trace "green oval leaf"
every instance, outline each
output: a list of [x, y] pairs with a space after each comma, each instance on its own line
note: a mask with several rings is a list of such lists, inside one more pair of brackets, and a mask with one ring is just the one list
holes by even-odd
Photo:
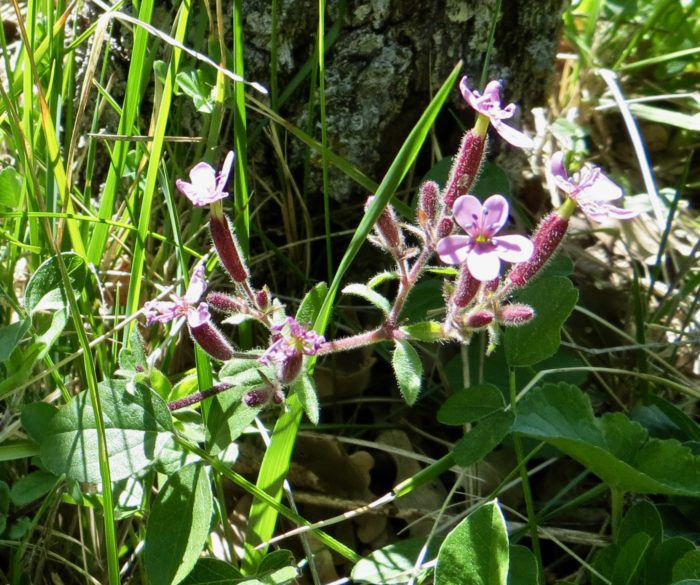
[[538, 279], [516, 295], [517, 301], [529, 305], [535, 309], [535, 317], [529, 322], [523, 325], [506, 329], [503, 342], [507, 361], [510, 366], [528, 366], [541, 361], [555, 354], [560, 345], [561, 328], [573, 309], [578, 299], [578, 292], [568, 278], [557, 276]]
[[444, 339], [445, 337], [441, 323], [434, 321], [426, 321], [401, 327], [401, 331], [413, 339], [426, 342], [438, 341]]
[[244, 577], [234, 566], [224, 561], [213, 558], [200, 558], [196, 563], [193, 569], [181, 583], [181, 585], [222, 585], [234, 582], [234, 580]]
[[476, 421], [504, 408], [505, 404], [502, 392], [493, 384], [480, 384], [471, 386], [457, 392], [448, 398], [441, 406], [437, 415], [438, 421], [444, 424], [457, 426]]
[[319, 421], [319, 402], [314, 381], [305, 371], [292, 385], [291, 389], [297, 396], [303, 408], [312, 424], [317, 425]]
[[[63, 286], [57, 259], [55, 256], [43, 262], [28, 281], [25, 296], [25, 305], [27, 312], [31, 315], [40, 310], [50, 310], [67, 309], [68, 303], [62, 290]], [[61, 254], [65, 264], [71, 284], [76, 294], [80, 293], [86, 278], [87, 268], [83, 259], [73, 252], [65, 252]]]
[[[98, 385], [102, 408], [112, 482], [141, 473], [155, 462], [162, 447], [172, 435], [172, 420], [167, 406], [163, 400], [149, 388], [139, 384], [133, 385], [131, 393], [127, 393], [125, 380], [109, 380]], [[40, 455], [45, 467], [57, 475], [65, 474], [68, 478], [83, 482], [101, 483], [97, 434], [94, 412], [87, 392], [83, 391], [72, 399], [53, 416], [48, 430], [42, 441]]]
[[504, 519], [497, 502], [493, 501], [483, 505], [469, 515], [448, 534], [439, 551], [435, 573], [435, 585], [506, 585], [509, 560], [508, 538]]
[[651, 438], [643, 427], [620, 413], [607, 414], [599, 418], [594, 416], [589, 398], [575, 386], [562, 383], [545, 385], [534, 389], [519, 403], [517, 418], [512, 430], [550, 443], [584, 465], [609, 485], [621, 490], [642, 493], [697, 496], [700, 491], [700, 459], [678, 441]]
[[[375, 585], [389, 585], [406, 583], [413, 571], [417, 559], [425, 544], [425, 537], [417, 537], [390, 544], [373, 552], [358, 562], [352, 569], [351, 576], [353, 583], [367, 583]], [[424, 560], [431, 560], [437, 552], [437, 542], [431, 539], [431, 545]], [[419, 577], [426, 571], [418, 571]], [[420, 583], [420, 578], [416, 579]]]
[[397, 340], [392, 357], [392, 364], [402, 396], [408, 405], [414, 404], [420, 392], [423, 369], [422, 363], [418, 354], [414, 348], [407, 342], [403, 340]]
[[169, 477], [157, 497], [151, 510], [146, 533], [144, 553], [144, 565], [151, 583], [159, 583], [176, 585], [188, 575], [197, 562], [208, 536], [213, 508], [211, 488], [206, 471], [201, 465], [188, 465]]
[[510, 432], [515, 418], [511, 411], [499, 411], [480, 420], [472, 430], [464, 435], [456, 444], [453, 452], [455, 460], [458, 464], [465, 467], [480, 461], [497, 446], [506, 436]]
[[357, 283], [354, 283], [346, 286], [342, 291], [343, 294], [359, 296], [381, 310], [386, 315], [390, 314], [391, 308], [390, 301], [374, 290], [365, 285]]

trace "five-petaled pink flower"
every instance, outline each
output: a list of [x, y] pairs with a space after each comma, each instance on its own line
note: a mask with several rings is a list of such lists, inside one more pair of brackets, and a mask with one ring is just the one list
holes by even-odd
[[532, 140], [522, 132], [504, 124], [503, 120], [512, 118], [516, 111], [516, 106], [511, 103], [502, 109], [500, 96], [501, 84], [497, 81], [489, 81], [482, 95], [477, 91], [472, 91], [468, 86], [468, 80], [466, 76], [460, 81], [460, 89], [464, 99], [477, 112], [487, 117], [496, 132], [506, 141], [514, 146], [524, 148], [532, 148], [534, 144]]
[[570, 196], [589, 218], [600, 223], [607, 218], [623, 220], [638, 216], [638, 212], [617, 207], [608, 203], [622, 197], [623, 193], [621, 188], [604, 174], [599, 167], [588, 164], [583, 167], [570, 178], [564, 166], [564, 153], [560, 151], [552, 156], [550, 163], [551, 171], [559, 188]]
[[191, 182], [189, 183], [180, 179], [176, 180], [176, 186], [182, 193], [188, 197], [195, 207], [202, 207], [227, 197], [229, 193], [225, 191], [227, 184], [229, 175], [234, 158], [234, 152], [230, 150], [225, 159], [220, 173], [217, 175], [213, 167], [205, 162], [200, 162], [192, 168], [189, 175]]
[[166, 323], [180, 317], [187, 317], [188, 323], [191, 327], [196, 327], [209, 320], [209, 311], [206, 303], [198, 303], [206, 288], [204, 263], [199, 263], [196, 267], [184, 296], [171, 295], [172, 301], [147, 301], [144, 306], [148, 326], [156, 322]]
[[449, 264], [461, 264], [466, 261], [467, 267], [474, 278], [482, 282], [491, 281], [500, 274], [501, 260], [512, 263], [526, 262], [533, 255], [533, 244], [528, 238], [518, 235], [495, 236], [506, 223], [509, 213], [508, 201], [502, 195], [492, 195], [482, 204], [475, 196], [465, 195], [456, 200], [453, 208], [454, 218], [467, 235], [451, 235], [441, 239], [436, 248], [441, 260]]

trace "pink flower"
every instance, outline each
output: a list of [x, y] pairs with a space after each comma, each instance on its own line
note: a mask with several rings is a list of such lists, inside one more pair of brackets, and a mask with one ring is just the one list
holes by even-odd
[[308, 330], [291, 317], [287, 317], [283, 323], [271, 327], [271, 344], [258, 360], [265, 365], [282, 362], [296, 355], [315, 355], [321, 344], [325, 342], [324, 336], [319, 336], [314, 330]]
[[474, 278], [483, 282], [491, 281], [500, 274], [501, 260], [514, 263], [527, 261], [533, 254], [533, 244], [528, 238], [518, 235], [495, 236], [506, 223], [509, 213], [508, 201], [502, 195], [493, 195], [484, 202], [483, 206], [475, 196], [465, 195], [456, 200], [453, 210], [455, 220], [468, 235], [451, 235], [441, 239], [436, 248], [441, 260], [449, 264], [461, 264], [466, 261], [467, 267]]
[[197, 304], [206, 289], [205, 268], [203, 263], [199, 263], [195, 269], [186, 292], [184, 296], [171, 295], [172, 301], [148, 301], [144, 306], [148, 326], [156, 322], [166, 323], [180, 317], [187, 317], [188, 323], [192, 326], [200, 325], [207, 318], [208, 310], [205, 303]]
[[621, 188], [604, 174], [599, 167], [588, 164], [569, 178], [564, 165], [564, 153], [560, 151], [551, 156], [550, 168], [558, 187], [570, 196], [590, 219], [601, 222], [608, 218], [621, 220], [636, 217], [638, 212], [617, 207], [608, 203], [622, 197], [623, 193]]
[[480, 114], [487, 117], [498, 134], [506, 141], [514, 146], [524, 148], [531, 148], [535, 145], [532, 140], [522, 132], [504, 124], [502, 120], [512, 118], [516, 111], [516, 106], [511, 103], [502, 109], [500, 96], [501, 84], [497, 81], [490, 81], [487, 85], [482, 96], [478, 91], [473, 91], [469, 89], [466, 75], [460, 82], [460, 87], [463, 97], [472, 108]]
[[176, 186], [182, 193], [188, 197], [195, 207], [202, 207], [227, 197], [229, 193], [225, 191], [230, 171], [234, 158], [234, 152], [230, 150], [225, 159], [220, 173], [217, 175], [213, 167], [205, 162], [200, 162], [192, 168], [189, 175], [192, 183], [188, 183], [180, 179], [176, 180]]

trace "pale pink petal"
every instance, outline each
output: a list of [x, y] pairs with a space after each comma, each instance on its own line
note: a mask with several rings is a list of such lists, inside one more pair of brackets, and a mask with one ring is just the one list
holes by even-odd
[[534, 251], [533, 243], [526, 237], [519, 235], [507, 235], [493, 238], [493, 242], [496, 246], [496, 252], [501, 259], [510, 263], [517, 263], [526, 261], [530, 259]]
[[200, 202], [201, 198], [199, 189], [179, 178], [176, 182], [176, 186], [196, 207], [200, 207], [206, 204]]
[[553, 154], [550, 160], [550, 170], [552, 174], [556, 179], [560, 179], [564, 181], [564, 183], [568, 185], [570, 180], [564, 164], [565, 153], [562, 151], [558, 151]]
[[501, 195], [492, 195], [483, 204], [481, 227], [480, 231], [483, 235], [494, 236], [504, 226], [508, 219], [509, 213], [509, 205], [507, 200]]
[[500, 108], [501, 97], [500, 96], [501, 85], [499, 81], [493, 80], [487, 84], [484, 90], [483, 95], [484, 101], [490, 102], [489, 106], [490, 105], [495, 105]]
[[592, 220], [598, 222], [604, 222], [608, 219], [615, 219], [620, 220], [631, 219], [639, 215], [639, 212], [634, 210], [628, 210], [605, 203], [600, 203], [593, 201], [584, 201], [579, 204], [584, 213]]
[[467, 258], [467, 266], [472, 276], [478, 280], [484, 282], [495, 279], [500, 274], [500, 260], [496, 251], [481, 253], [471, 252]]
[[184, 297], [185, 301], [193, 305], [198, 302], [206, 290], [207, 284], [205, 278], [205, 265], [201, 262], [196, 266]]
[[234, 151], [229, 151], [225, 159], [223, 164], [222, 169], [216, 181], [216, 190], [220, 193], [224, 193], [227, 185], [230, 172], [234, 159]]
[[472, 92], [468, 85], [468, 79], [465, 75], [460, 82], [460, 90], [464, 99], [471, 107], [477, 111], [479, 111], [480, 105], [478, 100], [479, 96], [478, 92]]
[[456, 221], [468, 234], [479, 226], [482, 215], [482, 205], [478, 198], [471, 195], [465, 195], [457, 198], [453, 207], [453, 213]]
[[495, 131], [507, 142], [516, 147], [529, 149], [534, 147], [534, 142], [525, 134], [505, 124], [501, 121], [492, 117], [491, 119], [491, 123]]
[[188, 325], [192, 328], [198, 327], [210, 321], [211, 317], [206, 303], [201, 303], [197, 308], [191, 307], [187, 309], [187, 315]]
[[177, 302], [165, 301], [147, 301], [144, 306], [144, 311], [148, 325], [158, 322], [165, 323], [173, 320], [181, 315], [181, 304]]
[[436, 246], [436, 250], [441, 260], [446, 263], [454, 265], [463, 263], [466, 259], [469, 253], [472, 239], [468, 236], [458, 235], [453, 235], [441, 239]]
[[215, 192], [216, 186], [216, 172], [212, 166], [205, 162], [200, 162], [192, 168], [189, 174], [192, 186], [199, 191], [202, 195]]
[[622, 188], [611, 180], [596, 167], [592, 169], [588, 169], [589, 174], [581, 181], [580, 188], [577, 194], [577, 200], [581, 201], [582, 199], [598, 201], [612, 201], [621, 198], [623, 194]]

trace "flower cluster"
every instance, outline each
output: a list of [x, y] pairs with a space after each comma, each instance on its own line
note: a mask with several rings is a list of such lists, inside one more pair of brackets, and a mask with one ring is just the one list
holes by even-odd
[[[532, 148], [534, 143], [526, 134], [504, 122], [513, 118], [517, 110], [514, 104], [501, 105], [501, 83], [491, 80], [482, 94], [470, 88], [466, 76], [459, 85], [463, 98], [478, 114], [474, 127], [465, 133], [444, 188], [431, 180], [420, 186], [415, 223], [401, 222], [391, 205], [378, 210], [376, 197], [369, 198], [365, 207], [378, 215], [371, 240], [391, 255], [396, 264], [397, 292], [392, 303], [366, 285], [347, 287], [384, 310], [384, 320], [378, 328], [329, 342], [288, 315], [282, 302], [272, 297], [267, 285], [255, 290], [232, 224], [222, 209], [235, 153], [229, 151], [219, 173], [206, 162], [197, 163], [189, 172], [190, 182], [178, 180], [175, 185], [197, 207], [210, 206], [210, 233], [219, 262], [232, 280], [233, 292], [211, 292], [203, 299], [207, 286], [204, 263], [197, 264], [184, 296], [173, 295], [167, 301], [149, 301], [144, 307], [148, 325], [185, 318], [192, 338], [214, 358], [224, 361], [235, 359], [233, 345], [214, 323], [209, 308], [228, 314], [227, 324], [253, 318], [269, 332], [265, 350], [244, 355], [255, 358], [262, 383], [246, 392], [242, 401], [252, 408], [283, 401], [282, 389], [298, 378], [304, 367], [305, 357], [342, 351], [384, 341], [405, 341], [408, 334], [401, 327], [401, 313], [410, 291], [426, 271], [434, 254], [445, 264], [457, 266], [457, 278], [444, 284], [446, 312], [438, 337], [468, 343], [474, 331], [487, 330], [494, 348], [501, 328], [518, 326], [536, 317], [532, 307], [509, 300], [512, 291], [529, 283], [556, 253], [567, 232], [569, 220], [578, 207], [592, 220], [631, 219], [637, 213], [611, 204], [622, 197], [622, 190], [597, 167], [588, 164], [569, 176], [564, 163], [565, 153], [556, 153], [551, 160], [551, 172], [559, 189], [568, 196], [562, 206], [543, 219], [531, 238], [509, 231], [510, 202], [501, 194], [491, 194], [483, 202], [471, 193], [484, 159], [489, 125], [504, 140], [518, 148]], [[417, 245], [406, 242], [409, 237], [420, 240]], [[505, 263], [511, 265], [506, 274], [502, 274]]]

